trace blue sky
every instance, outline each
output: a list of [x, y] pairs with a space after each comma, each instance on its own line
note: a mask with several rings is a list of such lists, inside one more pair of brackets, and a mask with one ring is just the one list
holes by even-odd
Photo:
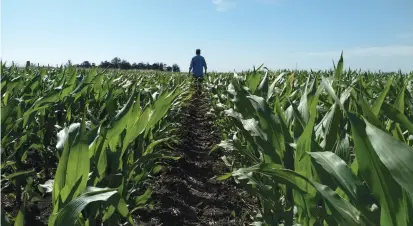
[[27, 60], [43, 64], [61, 64], [70, 60], [74, 63], [80, 63], [85, 60], [98, 63], [104, 60], [109, 60], [116, 56], [131, 62], [163, 62], [169, 64], [178, 63], [183, 71], [188, 70], [190, 60], [196, 48], [200, 48], [207, 61], [209, 70], [224, 71], [241, 71], [263, 63], [268, 67], [274, 69], [284, 68], [323, 69], [332, 67], [332, 60], [337, 61], [342, 49], [344, 53], [345, 67], [387, 71], [394, 70], [413, 71], [413, 0], [349, 0], [345, 1], [331, 0], [189, 0], [64, 0], [2, 0], [1, 5], [1, 55], [3, 60], [23, 63]]

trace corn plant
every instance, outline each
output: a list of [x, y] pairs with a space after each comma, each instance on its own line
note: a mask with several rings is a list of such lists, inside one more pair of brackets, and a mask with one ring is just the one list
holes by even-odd
[[222, 116], [223, 141], [216, 146], [227, 151], [226, 161], [231, 158], [232, 172], [218, 178], [223, 179], [232, 178], [260, 200], [261, 213], [257, 218], [257, 224], [274, 225], [280, 224], [289, 225], [297, 224], [310, 225], [413, 225], [413, 184], [411, 180], [413, 173], [413, 154], [412, 143], [413, 127], [412, 94], [408, 88], [412, 81], [412, 75], [398, 73], [387, 75], [378, 73], [343, 70], [344, 64], [342, 55], [334, 70], [314, 72], [302, 71], [261, 71], [262, 67], [240, 74], [211, 76], [209, 83], [212, 88], [216, 114]]
[[[170, 111], [178, 111], [184, 98], [188, 93], [189, 84], [187, 79], [178, 74], [172, 76], [163, 74], [132, 74], [119, 71], [80, 70], [73, 67], [49, 68], [27, 67], [23, 69], [12, 66], [8, 68], [2, 63], [3, 76], [1, 85], [2, 93], [2, 154], [2, 189], [14, 190], [17, 204], [21, 210], [13, 220], [15, 225], [24, 225], [25, 206], [32, 196], [39, 193], [51, 193], [53, 211], [49, 219], [49, 225], [99, 225], [103, 223], [111, 225], [123, 221], [133, 225], [132, 213], [145, 205], [151, 194], [151, 190], [139, 191], [140, 186], [149, 174], [155, 173], [160, 170], [159, 160], [167, 158], [177, 159], [168, 152], [156, 148], [161, 144], [174, 142], [174, 116]], [[45, 164], [37, 164], [36, 159]]]

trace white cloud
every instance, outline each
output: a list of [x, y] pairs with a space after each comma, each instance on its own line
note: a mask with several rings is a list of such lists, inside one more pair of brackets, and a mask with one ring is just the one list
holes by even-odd
[[[380, 57], [385, 57], [408, 56], [413, 56], [413, 46], [407, 45], [393, 45], [391, 46], [369, 47], [360, 47], [347, 49], [343, 49], [343, 55], [346, 57], [367, 57], [371, 56]], [[299, 55], [303, 54], [309, 56], [324, 56], [337, 57], [341, 54], [341, 50], [336, 50], [332, 51], [313, 52], [299, 53]]]
[[214, 5], [217, 11], [221, 12], [225, 12], [232, 8], [234, 8], [236, 4], [234, 1], [226, 0], [212, 0], [212, 2]]

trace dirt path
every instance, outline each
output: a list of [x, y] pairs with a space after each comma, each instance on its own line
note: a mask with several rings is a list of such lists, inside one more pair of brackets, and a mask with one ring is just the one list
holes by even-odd
[[210, 179], [213, 177], [227, 172], [225, 164], [220, 160], [218, 155], [208, 155], [213, 145], [219, 142], [219, 135], [214, 126], [214, 120], [213, 116], [207, 113], [210, 108], [208, 104], [208, 100], [206, 96], [195, 93], [188, 106], [183, 111], [181, 136], [182, 142], [174, 152], [182, 157], [179, 161], [171, 162], [169, 169], [160, 176], [155, 185], [155, 191], [152, 196], [153, 200], [157, 200], [160, 202], [152, 212], [140, 213], [146, 217], [142, 220], [148, 222], [146, 225], [163, 225], [167, 226], [180, 225], [246, 225], [251, 222], [248, 214], [252, 214], [253, 200], [249, 199], [238, 190], [233, 182], [227, 181], [223, 182]]

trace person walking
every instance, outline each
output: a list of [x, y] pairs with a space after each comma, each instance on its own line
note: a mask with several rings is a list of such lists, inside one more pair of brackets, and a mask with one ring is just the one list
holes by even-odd
[[207, 65], [204, 57], [202, 56], [201, 55], [201, 51], [202, 50], [198, 49], [196, 51], [196, 56], [193, 57], [190, 64], [189, 71], [189, 73], [190, 75], [192, 70], [192, 74], [195, 79], [203, 80], [203, 74], [204, 76], [203, 69], [204, 67], [205, 71], [205, 76], [207, 73]]

